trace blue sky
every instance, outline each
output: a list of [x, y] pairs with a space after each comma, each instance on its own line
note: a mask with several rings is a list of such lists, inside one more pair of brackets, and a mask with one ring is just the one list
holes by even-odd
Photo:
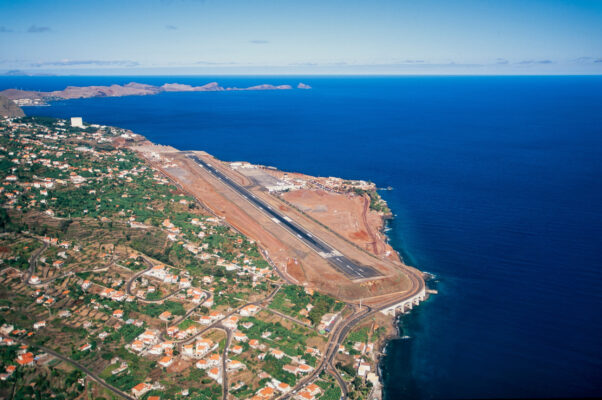
[[70, 0], [1, 0], [0, 8], [0, 71], [22, 70], [34, 73], [150, 74], [446, 74], [602, 74], [602, 1], [510, 0], [489, 1], [385, 0], [320, 0], [150, 0], [104, 1]]

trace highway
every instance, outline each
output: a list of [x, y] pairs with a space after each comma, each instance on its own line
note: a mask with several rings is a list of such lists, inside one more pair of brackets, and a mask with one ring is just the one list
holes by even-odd
[[282, 226], [328, 261], [338, 270], [351, 279], [362, 279], [375, 277], [381, 275], [378, 271], [368, 266], [360, 265], [342, 255], [321, 240], [315, 237], [309, 232], [286, 216], [282, 215], [242, 186], [232, 180], [212, 166], [195, 155], [187, 155], [192, 159], [200, 166], [209, 172], [216, 178], [232, 189], [265, 214], [278, 224]]

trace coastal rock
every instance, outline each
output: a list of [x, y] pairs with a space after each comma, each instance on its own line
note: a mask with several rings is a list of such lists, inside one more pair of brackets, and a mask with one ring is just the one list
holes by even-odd
[[194, 90], [197, 91], [221, 91], [225, 89], [216, 82], [212, 82], [205, 85], [195, 87]]
[[313, 88], [309, 85], [303, 83], [299, 83], [297, 86], [298, 89], [310, 89]]
[[11, 100], [4, 96], [0, 96], [0, 116], [9, 118], [26, 116], [22, 109], [18, 106]]
[[41, 98], [48, 92], [28, 91], [17, 89], [7, 89], [0, 92], [0, 96], [6, 97], [11, 100], [28, 99], [34, 99]]
[[165, 84], [160, 87], [162, 91], [169, 92], [179, 92], [192, 91], [195, 89], [190, 85], [174, 83], [170, 83], [172, 84]]
[[174, 83], [170, 84], [165, 84], [160, 87], [162, 91], [169, 92], [175, 92], [198, 91], [218, 91], [225, 90], [216, 82], [212, 82], [205, 85], [199, 86], [190, 86], [192, 85]]
[[228, 88], [225, 90], [289, 90], [293, 88], [289, 85], [277, 85], [277, 86], [269, 84], [261, 84], [263, 85], [258, 85], [245, 88]]

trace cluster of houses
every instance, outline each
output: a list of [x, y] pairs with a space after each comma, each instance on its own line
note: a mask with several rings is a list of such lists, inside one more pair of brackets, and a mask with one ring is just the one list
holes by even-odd
[[177, 235], [181, 234], [180, 233], [180, 228], [176, 227], [169, 219], [165, 219], [162, 224], [162, 225], [168, 232], [168, 239], [175, 241], [177, 240]]
[[[104, 288], [100, 291], [99, 295], [102, 297], [110, 299], [114, 301], [121, 302], [127, 300], [128, 296], [126, 292], [120, 290], [116, 290], [112, 288]], [[83, 287], [85, 283], [81, 285], [83, 289]], [[132, 301], [133, 299], [129, 300]]]
[[[1, 146], [0, 151], [6, 152], [7, 156], [14, 166], [4, 178], [4, 186], [0, 186], [0, 194], [4, 194], [7, 199], [6, 203], [10, 206], [14, 206], [23, 193], [29, 192], [28, 199], [28, 207], [44, 205], [44, 214], [54, 217], [58, 211], [52, 209], [48, 202], [49, 190], [61, 185], [73, 184], [77, 188], [89, 181], [98, 181], [107, 177], [121, 179], [129, 182], [133, 181], [132, 177], [148, 169], [147, 165], [138, 168], [122, 169], [115, 167], [107, 167], [105, 172], [100, 169], [74, 165], [70, 164], [66, 156], [67, 148], [59, 144], [62, 140], [70, 138], [82, 140], [90, 140], [100, 143], [110, 141], [102, 127], [97, 131], [92, 133], [88, 132], [67, 133], [63, 123], [59, 122], [52, 129], [45, 126], [7, 121], [4, 128], [8, 128], [10, 141], [14, 141], [18, 150], [11, 151]], [[16, 174], [18, 167], [24, 166], [28, 168], [35, 165], [40, 165], [50, 170], [54, 169], [59, 171], [59, 176], [33, 177], [33, 181], [21, 181]], [[85, 146], [78, 146], [73, 149], [79, 153], [87, 153], [98, 160], [124, 161], [122, 150], [111, 152], [100, 152]], [[95, 194], [97, 190], [90, 190], [88, 194]], [[114, 134], [120, 134], [115, 130]]]
[[[273, 378], [266, 384], [266, 386], [258, 390], [250, 400], [268, 400], [273, 398], [279, 394], [288, 394], [293, 389], [287, 383], [281, 382]], [[308, 385], [296, 394], [294, 398], [302, 400], [314, 400], [322, 393], [322, 389], [314, 383]]]
[[[291, 362], [284, 366], [284, 370], [297, 376], [310, 373], [314, 369], [299, 357], [289, 357], [281, 350], [261, 344], [257, 339], [250, 339], [238, 328], [250, 329], [254, 324], [249, 321], [240, 323], [240, 318], [254, 316], [260, 309], [259, 305], [249, 304], [240, 309], [238, 313], [225, 316], [222, 312], [212, 311], [206, 316], [202, 316], [198, 322], [207, 325], [219, 321], [223, 326], [231, 331], [234, 342], [228, 350], [232, 355], [240, 355], [245, 351], [241, 342], [247, 342], [250, 348], [262, 351], [257, 357], [261, 361], [269, 354], [277, 359], [290, 358]], [[175, 362], [174, 349], [176, 341], [183, 341], [198, 334], [200, 328], [195, 323], [183, 329], [175, 325], [168, 327], [166, 331], [167, 336], [174, 339], [162, 341], [160, 333], [156, 330], [148, 329], [136, 338], [127, 348], [131, 351], [143, 355], [160, 357], [157, 362], [159, 366], [167, 368]], [[180, 358], [196, 360], [195, 367], [206, 371], [208, 377], [221, 384], [223, 380], [223, 365], [228, 372], [233, 372], [246, 369], [246, 365], [240, 360], [229, 358], [223, 364], [221, 355], [216, 352], [218, 344], [207, 338], [198, 337], [191, 343], [183, 344], [180, 348]], [[271, 380], [269, 384], [257, 392], [255, 396], [262, 399], [271, 398], [274, 393], [287, 393], [291, 390], [290, 386], [267, 375]], [[303, 399], [313, 399], [318, 390], [304, 389]], [[317, 348], [308, 347], [306, 353], [316, 357], [321, 354]], [[160, 315], [159, 319], [166, 321], [171, 320], [171, 314], [167, 311]], [[270, 332], [263, 332], [266, 340], [271, 336]]]
[[[206, 251], [208, 248], [208, 243], [199, 244], [188, 241], [184, 238], [180, 228], [174, 225], [169, 219], [165, 219], [161, 225], [167, 232], [168, 239], [175, 241], [183, 239], [180, 243], [188, 251], [203, 261], [214, 259], [216, 265], [224, 267], [226, 271], [236, 271], [239, 276], [251, 275], [254, 283], [272, 273], [271, 268], [259, 268], [253, 265], [250, 259], [241, 252], [235, 258], [240, 260], [238, 263], [227, 261], [217, 255], [217, 251], [210, 253]], [[203, 221], [198, 218], [193, 218], [189, 221], [191, 225], [200, 227], [201, 231], [196, 235], [199, 239], [203, 239], [208, 233], [212, 233], [211, 226], [206, 223], [214, 224], [218, 224], [222, 222], [217, 218], [209, 217]], [[149, 271], [149, 275], [161, 280], [166, 281], [166, 273], [158, 270]], [[238, 238], [238, 244], [242, 244], [242, 239]], [[186, 200], [182, 198], [181, 202]], [[203, 282], [208, 284], [209, 282]]]
[[218, 344], [213, 342], [211, 339], [205, 339], [197, 338], [197, 340], [193, 343], [183, 345], [181, 351], [182, 356], [186, 357], [195, 358], [202, 358], [211, 351], [215, 350], [218, 346]]
[[[370, 342], [366, 343], [362, 342], [356, 342], [351, 346], [358, 354], [353, 355], [354, 363], [354, 367], [358, 376], [364, 378], [369, 381], [374, 385], [379, 385], [379, 380], [378, 376], [372, 369], [372, 364], [366, 359], [374, 357], [374, 343]], [[349, 354], [344, 345], [339, 345], [338, 353]]]
[[[268, 355], [280, 360], [287, 360], [283, 370], [296, 376], [304, 376], [315, 370], [302, 357], [290, 357], [277, 347], [277, 338], [269, 340], [270, 332], [264, 332], [261, 343], [259, 339], [250, 339], [243, 330], [252, 328], [253, 322], [241, 322], [241, 318], [255, 316], [261, 308], [253, 303], [241, 308], [237, 313], [228, 315], [221, 311], [211, 310], [205, 315], [200, 316], [196, 322], [182, 328], [174, 324], [166, 329], [166, 337], [157, 329], [147, 329], [126, 346], [127, 350], [143, 356], [154, 357], [160, 367], [168, 368], [181, 359], [193, 360], [195, 367], [206, 371], [207, 376], [221, 384], [223, 380], [224, 366], [229, 373], [249, 368], [240, 360], [247, 346], [259, 352], [257, 358], [262, 361]], [[104, 170], [71, 166], [65, 157], [66, 148], [46, 144], [39, 140], [17, 137], [23, 151], [9, 155], [16, 166], [37, 163], [59, 171], [61, 178], [40, 177], [31, 182], [20, 182], [16, 170], [5, 177], [4, 187], [11, 187], [11, 191], [0, 186], [0, 194], [16, 199], [20, 193], [18, 188], [35, 189], [39, 197], [31, 200], [44, 204], [56, 186], [70, 184], [81, 186], [98, 179], [110, 177], [132, 182], [132, 177], [146, 171], [146, 167], [123, 169], [110, 166]], [[187, 251], [202, 260], [210, 260], [227, 271], [234, 272], [240, 276], [251, 275], [253, 283], [272, 274], [271, 268], [260, 268], [254, 265], [251, 259], [241, 251], [232, 259], [223, 259], [217, 251], [209, 252], [207, 243], [197, 244], [186, 240], [186, 228], [176, 226], [170, 219], [163, 219], [161, 226], [171, 240], [180, 242]], [[164, 284], [177, 285], [182, 291], [181, 296], [212, 309], [213, 297], [208, 298], [205, 291], [192, 286], [192, 280], [186, 271], [181, 271], [159, 264], [144, 273], [145, 278], [157, 279]], [[224, 360], [217, 350], [219, 346], [209, 338], [195, 337], [203, 327], [218, 322], [231, 332], [234, 342], [229, 349], [230, 355]], [[118, 302], [132, 302], [136, 298], [115, 287], [104, 287], [84, 278], [79, 284], [83, 290], [92, 291], [102, 297]], [[291, 386], [274, 378], [264, 371], [259, 371], [260, 375], [270, 380], [252, 396], [256, 400], [269, 399], [292, 390]], [[222, 223], [218, 218], [192, 218], [189, 223], [202, 229], [194, 235], [201, 240], [212, 233], [211, 224]], [[40, 139], [60, 140], [67, 138], [67, 130], [40, 128], [36, 136]], [[137, 398], [144, 397], [149, 391], [162, 389], [161, 384], [144, 382], [131, 389], [132, 395]], [[323, 392], [318, 385], [311, 384], [294, 395], [299, 399], [313, 400]], [[119, 152], [99, 152], [81, 145], [76, 151], [107, 159], [111, 157], [119, 161]], [[36, 357], [25, 348], [20, 350], [14, 364], [19, 365], [33, 365]], [[82, 139], [94, 139], [98, 142], [107, 141], [105, 134], [100, 131], [96, 133], [81, 133], [75, 134]], [[72, 243], [60, 242], [57, 238], [43, 237], [44, 241], [50, 245], [69, 249], [74, 248]], [[53, 305], [56, 299], [38, 292], [36, 304]], [[335, 322], [337, 315], [327, 315], [320, 326], [325, 329]], [[0, 379], [7, 379], [14, 371], [15, 365], [8, 365], [0, 375]], [[110, 372], [115, 375], [127, 370], [129, 364], [122, 362]], [[165, 311], [157, 317], [167, 323], [173, 319], [171, 311]], [[152, 178], [159, 184], [170, 184], [162, 175], [155, 173]], [[112, 310], [112, 317], [121, 320], [125, 317], [123, 309]], [[89, 341], [77, 347], [80, 352], [90, 351], [93, 346]], [[179, 347], [179, 355], [173, 356], [177, 342], [188, 340], [195, 340]], [[214, 276], [205, 276], [200, 279], [204, 285], [214, 284]], [[15, 340], [0, 336], [0, 345], [13, 345]], [[128, 220], [131, 227], [146, 226], [136, 222], [136, 217], [131, 215]], [[318, 349], [308, 347], [307, 352], [316, 358], [321, 354]], [[35, 330], [44, 329], [47, 321], [37, 321], [34, 325]], [[31, 284], [41, 283], [41, 279], [34, 274], [30, 279]], [[141, 321], [127, 320], [125, 324], [134, 323], [139, 327], [145, 324]], [[153, 285], [143, 284], [148, 293], [155, 289]], [[60, 317], [68, 317], [71, 312], [62, 309]], [[110, 334], [104, 330], [97, 336], [103, 339]], [[60, 268], [64, 261], [57, 259], [55, 267]], [[96, 195], [96, 190], [90, 188], [88, 195]], [[293, 182], [286, 176], [283, 180], [286, 184]], [[103, 306], [93, 299], [93, 307]], [[180, 199], [182, 205], [188, 205], [187, 199]], [[53, 216], [55, 211], [48, 209], [47, 213]], [[241, 245], [244, 239], [238, 239], [236, 245]], [[116, 329], [123, 327], [119, 321]], [[306, 313], [312, 310], [309, 304]], [[10, 326], [9, 334], [15, 330]]]
[[180, 278], [179, 274], [172, 273], [167, 269], [165, 265], [161, 264], [152, 267], [149, 271], [145, 272], [145, 275], [155, 278], [165, 283], [174, 284], [178, 284], [182, 289], [191, 287], [191, 281], [189, 277], [184, 277]]
[[[160, 339], [160, 335], [159, 331], [155, 330], [147, 329], [142, 333], [130, 344], [125, 346], [130, 350], [139, 353], [149, 349], [153, 346], [158, 343]], [[167, 342], [163, 342], [164, 350], [168, 347], [173, 349], [173, 343]]]
[[[142, 382], [144, 383], [140, 383], [132, 388], [131, 392], [135, 398], [141, 398], [146, 394], [152, 390], [160, 390], [165, 388], [160, 384], [158, 382], [152, 383]], [[149, 396], [148, 400], [152, 400], [150, 399], [154, 396]]]
[[[199, 360], [195, 363], [195, 367], [201, 369], [206, 370], [208, 376], [213, 379], [220, 384], [222, 383], [222, 363], [221, 356], [217, 353], [214, 352], [209, 355]], [[233, 372], [245, 369], [247, 368], [245, 364], [238, 360], [228, 358], [226, 361], [226, 366], [227, 372]], [[216, 346], [214, 349], [218, 347]]]
[[[32, 353], [27, 345], [20, 345], [16, 353], [16, 358], [13, 360], [14, 364], [7, 365], [4, 372], [0, 374], [0, 380], [4, 381], [10, 378], [16, 370], [18, 366], [21, 367], [26, 367], [35, 365], [36, 361], [42, 357], [42, 355], [37, 356]], [[20, 336], [23, 335], [33, 335], [22, 329], [16, 329], [12, 324], [4, 323], [0, 328], [0, 346], [14, 346], [19, 344], [17, 342], [8, 336], [11, 335]]]
[[178, 340], [182, 340], [197, 334], [199, 329], [197, 325], [192, 324], [185, 328], [181, 330], [178, 326], [171, 326], [167, 328], [167, 335], [174, 338]]

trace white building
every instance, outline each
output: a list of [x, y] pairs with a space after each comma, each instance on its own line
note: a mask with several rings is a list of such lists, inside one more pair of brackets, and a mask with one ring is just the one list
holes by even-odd
[[74, 127], [80, 128], [84, 128], [82, 118], [80, 117], [71, 117], [71, 126]]

